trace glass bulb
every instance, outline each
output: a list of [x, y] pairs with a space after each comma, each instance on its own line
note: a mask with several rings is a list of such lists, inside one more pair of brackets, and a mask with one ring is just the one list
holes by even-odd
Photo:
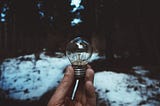
[[90, 44], [86, 41], [81, 38], [82, 37], [78, 37], [74, 39], [69, 42], [66, 48], [66, 55], [70, 61], [74, 69], [75, 74], [76, 78], [80, 78], [85, 76], [85, 71], [87, 67], [88, 61], [92, 54], [92, 48]]

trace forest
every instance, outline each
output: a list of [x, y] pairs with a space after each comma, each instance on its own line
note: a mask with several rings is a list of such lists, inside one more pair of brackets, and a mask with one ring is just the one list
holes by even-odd
[[160, 20], [160, 7], [158, 1], [136, 0], [0, 0], [0, 106], [9, 106], [13, 105], [18, 106], [46, 106], [55, 89], [63, 77], [66, 66], [70, 65], [69, 60], [65, 57], [66, 46], [70, 40], [76, 37], [81, 37], [87, 40], [92, 45], [93, 53], [89, 63], [95, 71], [94, 85], [97, 96], [97, 106], [160, 106], [160, 66]]
[[99, 52], [106, 55], [108, 63], [115, 64], [119, 63], [124, 62], [123, 64], [131, 64], [158, 65], [160, 62], [160, 57], [159, 30], [160, 26], [159, 15], [159, 7], [157, 1], [145, 1], [141, 0], [129, 1], [107, 0], [109, 1], [101, 0], [77, 0], [74, 6], [74, 2], [61, 0], [36, 0], [38, 1], [28, 0], [23, 1], [21, 0], [1, 0], [0, 3], [0, 43], [1, 59], [32, 53], [40, 52], [44, 47], [49, 51], [64, 51], [67, 42], [72, 38], [76, 36], [82, 36], [89, 40], [92, 44], [95, 49]]

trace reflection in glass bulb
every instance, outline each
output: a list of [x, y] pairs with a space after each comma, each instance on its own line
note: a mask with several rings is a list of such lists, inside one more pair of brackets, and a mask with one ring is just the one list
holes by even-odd
[[88, 61], [92, 54], [92, 48], [88, 42], [79, 37], [78, 37], [74, 39], [69, 42], [66, 48], [66, 54], [71, 63], [73, 67], [75, 72], [75, 76], [79, 78], [80, 77], [84, 77], [85, 73], [86, 66], [88, 63]]

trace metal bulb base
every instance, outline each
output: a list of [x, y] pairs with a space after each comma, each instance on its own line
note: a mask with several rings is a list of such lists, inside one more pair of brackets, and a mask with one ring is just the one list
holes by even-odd
[[86, 69], [87, 69], [87, 65], [72, 65], [72, 66], [74, 70], [74, 75], [76, 79], [80, 79], [85, 77]]

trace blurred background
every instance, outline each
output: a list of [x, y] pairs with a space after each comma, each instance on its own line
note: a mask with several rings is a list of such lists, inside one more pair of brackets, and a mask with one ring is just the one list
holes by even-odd
[[[99, 101], [103, 103], [96, 106], [106, 106], [106, 104], [116, 106], [122, 105], [126, 106], [129, 104], [133, 106], [146, 104], [156, 106], [160, 105], [159, 101], [160, 95], [160, 84], [159, 80], [160, 60], [160, 12], [159, 13], [160, 7], [158, 1], [134, 0], [0, 0], [0, 105], [7, 106], [15, 105], [18, 106], [45, 106], [50, 98], [63, 75], [63, 71], [69, 63], [68, 59], [64, 56], [66, 45], [70, 40], [78, 36], [80, 36], [87, 40], [92, 44], [94, 52], [93, 60], [90, 64], [95, 71], [95, 76], [97, 76], [95, 80], [96, 91], [99, 93]], [[127, 100], [115, 99], [115, 93], [119, 94], [123, 94], [124, 98], [130, 98]], [[105, 85], [100, 85], [104, 81]], [[110, 94], [112, 94], [107, 97], [106, 95]]]
[[115, 64], [128, 65], [138, 64], [147, 65], [158, 65], [160, 62], [160, 44], [159, 40], [160, 28], [160, 16], [158, 2], [155, 1], [135, 0], [134, 1], [128, 0], [123, 1], [117, 0], [54, 0], [0, 0], [0, 56], [1, 60], [8, 57], [12, 57], [27, 54], [33, 53], [37, 53], [45, 48], [46, 50], [51, 52], [58, 51], [64, 52], [66, 43], [74, 37], [78, 36], [82, 36], [91, 42], [94, 48], [94, 50], [106, 55], [106, 59], [107, 63], [111, 65]]

